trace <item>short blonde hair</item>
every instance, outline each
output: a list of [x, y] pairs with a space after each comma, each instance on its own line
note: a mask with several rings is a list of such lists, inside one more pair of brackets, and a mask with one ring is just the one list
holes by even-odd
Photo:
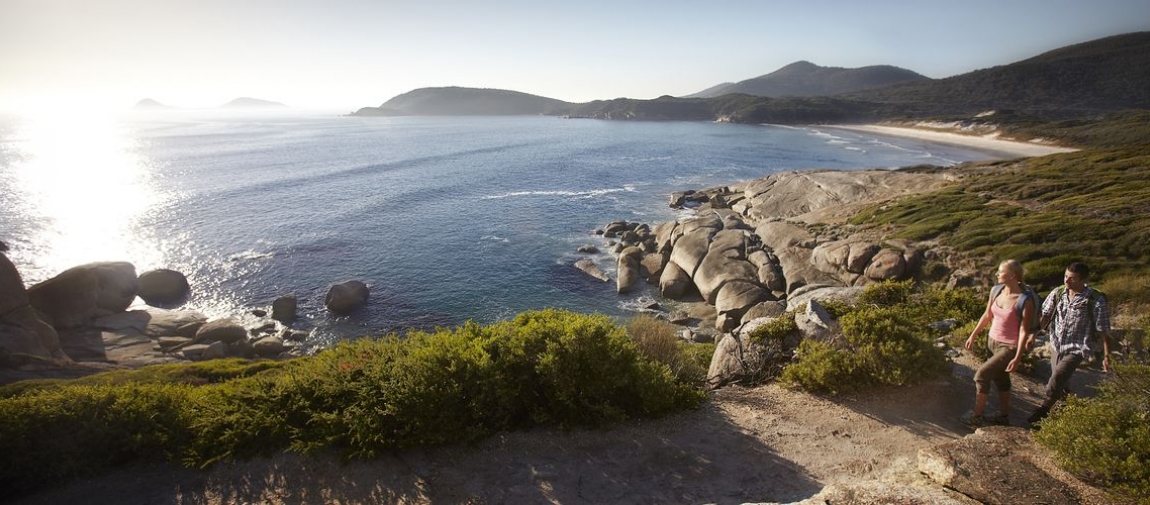
[[1018, 281], [1022, 282], [1024, 275], [1024, 268], [1021, 263], [1013, 259], [1009, 259], [1004, 261], [1000, 264], [1000, 268], [1006, 268], [1007, 271], [1015, 275]]

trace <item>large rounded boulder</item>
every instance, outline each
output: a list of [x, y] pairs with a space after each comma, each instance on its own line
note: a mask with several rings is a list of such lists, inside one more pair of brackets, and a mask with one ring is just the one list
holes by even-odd
[[282, 322], [289, 323], [293, 321], [297, 318], [298, 304], [298, 300], [297, 296], [293, 294], [289, 294], [280, 297], [273, 301], [271, 308], [271, 318]]
[[336, 284], [330, 287], [325, 299], [325, 306], [332, 312], [338, 314], [347, 314], [359, 307], [365, 304], [369, 294], [369, 287], [364, 283], [357, 280], [351, 280]]
[[99, 262], [73, 267], [48, 280], [32, 286], [28, 291], [30, 304], [56, 328], [69, 328], [85, 325], [93, 318], [124, 311], [134, 301], [138, 291], [138, 281], [134, 266], [126, 262]]
[[158, 269], [142, 273], [138, 279], [138, 296], [148, 304], [154, 306], [164, 306], [182, 303], [187, 299], [190, 293], [190, 287], [186, 276], [180, 272], [169, 269]]
[[225, 344], [230, 344], [247, 338], [249, 332], [233, 318], [225, 318], [217, 320], [210, 321], [202, 325], [197, 331], [195, 336], [195, 340], [202, 343], [221, 342]]
[[0, 347], [10, 352], [68, 360], [61, 347], [56, 330], [38, 318], [35, 312], [29, 304], [29, 298], [20, 276], [15, 266], [4, 254], [0, 254]]

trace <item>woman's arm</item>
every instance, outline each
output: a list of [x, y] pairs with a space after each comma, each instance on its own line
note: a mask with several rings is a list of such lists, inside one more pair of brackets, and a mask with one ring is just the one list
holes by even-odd
[[974, 342], [977, 336], [991, 321], [993, 317], [991, 307], [991, 303], [993, 303], [993, 298], [988, 300], [986, 309], [980, 319], [978, 323], [965, 343], [964, 347], [968, 350], [973, 350]]
[[[1019, 330], [1019, 339], [1015, 357], [1010, 362], [1006, 368], [1007, 373], [1013, 372], [1022, 361], [1022, 357], [1030, 348], [1035, 336], [1026, 323], [1033, 315], [1035, 310], [1034, 303], [1029, 302], [1024, 305], [1022, 317]], [[1033, 296], [1029, 298], [1033, 301]]]

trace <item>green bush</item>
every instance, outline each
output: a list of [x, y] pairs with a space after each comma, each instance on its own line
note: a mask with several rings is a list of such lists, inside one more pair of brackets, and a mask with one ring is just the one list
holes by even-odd
[[[370, 457], [400, 447], [472, 441], [501, 430], [525, 428], [540, 424], [560, 426], [595, 426], [630, 418], [657, 416], [697, 405], [704, 398], [700, 388], [676, 379], [667, 365], [643, 357], [625, 331], [604, 316], [549, 310], [523, 313], [513, 320], [482, 326], [470, 323], [456, 329], [342, 343], [313, 357], [295, 359], [262, 373], [237, 373], [232, 379], [193, 385], [182, 379], [186, 373], [145, 373], [136, 378], [174, 383], [139, 382], [128, 376], [116, 380], [117, 384], [67, 385], [30, 389], [0, 401], [0, 489], [14, 493], [140, 458], [172, 458], [200, 468], [217, 462], [288, 450], [307, 452], [331, 447], [350, 457]], [[208, 368], [218, 370], [232, 366], [223, 364]], [[702, 354], [691, 354], [697, 364]]]
[[1127, 273], [1110, 275], [1102, 282], [1096, 286], [1107, 295], [1107, 300], [1111, 307], [1134, 305], [1141, 309], [1150, 301], [1150, 274], [1142, 272], [1125, 272]]
[[693, 343], [684, 341], [677, 336], [677, 328], [668, 322], [645, 314], [640, 314], [628, 320], [626, 325], [627, 333], [641, 354], [649, 359], [666, 365], [679, 382], [701, 386], [705, 380], [711, 358], [715, 348], [714, 344]]
[[189, 427], [194, 416], [199, 415], [195, 407], [199, 403], [197, 389], [188, 385], [130, 384], [121, 386], [64, 386], [0, 400], [0, 490], [0, 497], [63, 481], [68, 478], [94, 474], [110, 466], [134, 460], [165, 460], [176, 456], [192, 435]]
[[796, 335], [799, 330], [792, 313], [788, 313], [783, 316], [775, 318], [768, 322], [757, 327], [751, 332], [750, 337], [752, 341], [763, 342], [783, 342], [788, 336]]
[[947, 368], [945, 354], [934, 346], [934, 335], [929, 324], [947, 318], [967, 320], [979, 309], [976, 296], [969, 290], [946, 290], [928, 288], [916, 293], [913, 281], [888, 281], [869, 285], [861, 294], [857, 304], [838, 319], [846, 342], [831, 343], [803, 341], [798, 348], [796, 361], [785, 368], [781, 377], [783, 381], [813, 392], [840, 393], [877, 385], [905, 385], [944, 372]]
[[1086, 479], [1115, 493], [1150, 503], [1150, 429], [1150, 365], [1116, 365], [1112, 378], [1099, 385], [1098, 394], [1092, 398], [1069, 397], [1065, 405], [1053, 411], [1050, 417], [1041, 422], [1041, 428], [1035, 435], [1035, 440], [1054, 453], [1062, 466]]
[[914, 289], [914, 283], [910, 280], [904, 281], [886, 281], [868, 285], [860, 295], [858, 299], [858, 304], [870, 304], [884, 307], [888, 307], [905, 304], [909, 302]]
[[286, 365], [284, 361], [259, 360], [255, 361], [236, 358], [188, 363], [154, 365], [132, 370], [115, 370], [76, 379], [43, 379], [22, 381], [0, 386], [0, 398], [7, 398], [33, 391], [70, 385], [112, 385], [135, 384], [164, 384], [183, 383], [193, 385], [211, 384], [225, 382], [232, 379], [251, 376], [269, 371], [274, 371]]
[[[976, 319], [958, 327], [951, 334], [947, 344], [957, 349], [965, 349], [965, 342], [978, 324]], [[992, 356], [988, 347], [989, 332], [985, 329], [976, 336], [974, 344], [970, 352], [976, 357], [979, 362], [985, 361]]]
[[851, 391], [864, 386], [861, 382], [868, 382], [867, 373], [861, 360], [854, 353], [846, 352], [828, 343], [814, 340], [803, 340], [796, 353], [796, 361], [785, 368], [779, 380], [811, 392], [835, 394]]

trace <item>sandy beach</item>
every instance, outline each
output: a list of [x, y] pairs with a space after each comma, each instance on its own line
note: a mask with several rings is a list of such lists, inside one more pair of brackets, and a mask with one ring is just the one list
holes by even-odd
[[856, 131], [896, 137], [912, 138], [947, 144], [966, 146], [1001, 153], [1010, 157], [1025, 157], [1042, 156], [1060, 153], [1074, 152], [1078, 149], [1029, 142], [1015, 141], [920, 128], [886, 126], [880, 125], [828, 125], [832, 128]]

